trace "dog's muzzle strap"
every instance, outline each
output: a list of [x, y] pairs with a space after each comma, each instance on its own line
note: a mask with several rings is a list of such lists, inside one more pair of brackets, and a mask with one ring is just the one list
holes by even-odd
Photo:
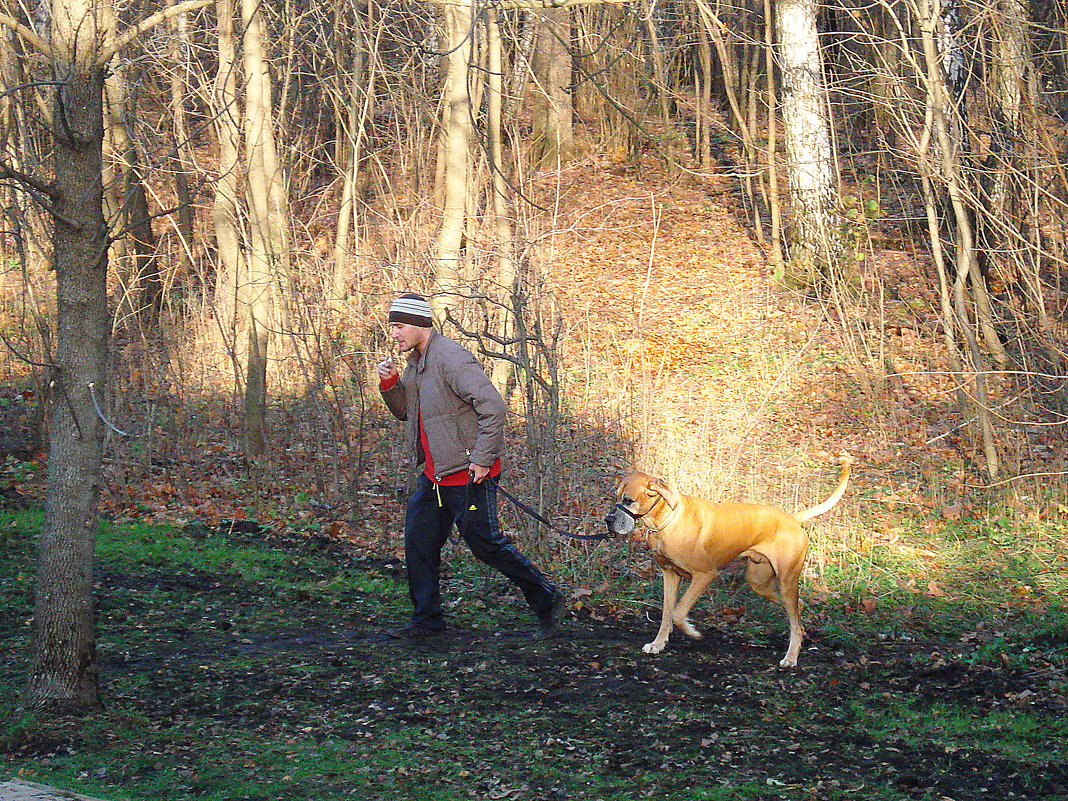
[[618, 503], [613, 505], [612, 509], [616, 509], [622, 512], [628, 516], [634, 521], [636, 522], [645, 515], [640, 515], [633, 512], [621, 503]]
[[653, 512], [656, 508], [664, 500], [661, 496], [648, 510], [640, 514], [632, 511], [621, 503], [614, 504], [612, 508], [620, 510], [636, 522], [640, 520]]

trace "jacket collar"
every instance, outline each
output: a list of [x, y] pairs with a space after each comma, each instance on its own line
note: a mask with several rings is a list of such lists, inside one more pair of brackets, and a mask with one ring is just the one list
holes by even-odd
[[425, 348], [421, 353], [415, 348], [407, 357], [408, 363], [413, 366], [416, 372], [423, 372], [426, 368], [428, 355], [434, 342], [442, 336], [437, 330], [432, 329]]

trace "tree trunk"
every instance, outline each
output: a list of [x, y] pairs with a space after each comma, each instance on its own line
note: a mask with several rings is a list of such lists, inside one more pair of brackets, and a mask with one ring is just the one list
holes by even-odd
[[40, 540], [35, 599], [33, 650], [24, 700], [26, 706], [60, 712], [90, 710], [100, 706], [95, 640], [92, 572], [105, 426], [95, 407], [105, 405], [109, 321], [106, 290], [108, 237], [103, 211], [102, 155], [104, 68], [95, 61], [103, 30], [95, 4], [70, 0], [52, 8], [52, 38], [55, 86], [53, 112], [54, 225], [53, 248], [57, 287], [57, 348], [54, 375], [56, 385], [50, 419], [51, 438], [44, 525]]
[[[502, 138], [502, 112], [504, 104], [503, 60], [500, 30], [496, 11], [490, 11], [487, 18], [488, 35], [487, 104], [487, 118], [489, 147], [488, 154], [497, 252], [499, 307], [497, 335], [507, 344], [512, 338], [515, 327], [512, 298], [516, 282], [516, 271], [513, 250], [513, 234], [508, 192], [509, 188], [504, 173]], [[514, 369], [513, 363], [506, 359], [498, 359], [493, 366], [491, 377], [493, 384], [507, 398], [508, 388]], [[511, 350], [510, 345], [503, 345], [506, 352]]]
[[[976, 262], [976, 250], [960, 156], [961, 152], [962, 122], [958, 104], [954, 103], [954, 87], [964, 80], [956, 71], [963, 70], [955, 58], [947, 58], [944, 51], [940, 51], [939, 38], [945, 43], [946, 37], [937, 35], [943, 30], [936, 2], [926, 6], [924, 16], [918, 20], [927, 81], [927, 127], [923, 139], [935, 156], [932, 160], [924, 147], [920, 154], [927, 175], [936, 176], [944, 187], [955, 237], [954, 258], [956, 270], [950, 295], [958, 336], [964, 343], [964, 353], [974, 374], [973, 391], [961, 412], [972, 410], [979, 423], [987, 472], [991, 480], [996, 477], [1000, 468], [987, 394], [987, 368], [974, 331], [974, 319], [981, 319], [984, 313], [979, 303], [975, 301], [975, 277], [981, 278]], [[971, 296], [967, 293], [970, 278], [973, 282]]]
[[245, 137], [247, 176], [246, 196], [250, 222], [249, 271], [244, 304], [249, 320], [247, 366], [244, 405], [244, 452], [250, 459], [262, 455], [266, 448], [267, 373], [269, 352], [275, 323], [275, 277], [284, 271], [285, 223], [279, 219], [278, 208], [281, 199], [278, 187], [280, 178], [274, 141], [270, 78], [266, 68], [263, 16], [258, 0], [242, 0], [244, 29], [245, 105]]
[[468, 71], [472, 55], [471, 29], [472, 23], [472, 7], [466, 4], [449, 5], [445, 8], [448, 60], [448, 72], [445, 90], [446, 106], [444, 140], [444, 191], [442, 221], [439, 233], [432, 305], [439, 322], [457, 302], [460, 288], [463, 240], [468, 202], [470, 165], [469, 144], [472, 134], [472, 113], [468, 79]]
[[776, 6], [777, 57], [780, 69], [783, 135], [791, 203], [792, 222], [788, 247], [791, 266], [797, 277], [806, 283], [819, 283], [839, 261], [842, 246], [836, 218], [837, 196], [834, 162], [816, 21], [818, 8], [817, 0], [781, 0]]
[[218, 168], [213, 207], [213, 219], [218, 259], [214, 307], [221, 331], [231, 355], [236, 358], [237, 308], [239, 289], [242, 285], [243, 261], [241, 246], [238, 188], [240, 175], [240, 125], [241, 113], [237, 96], [236, 38], [234, 30], [235, 0], [218, 0], [216, 7], [218, 30], [218, 70], [214, 90], [215, 110], [214, 117], [218, 143]]
[[656, 12], [655, 3], [650, 0], [642, 0], [641, 12], [646, 34], [650, 65], [652, 70], [652, 93], [657, 100], [658, 110], [662, 121], [665, 126], [669, 126], [673, 107], [668, 84], [668, 71], [665, 64], [664, 53], [657, 30], [655, 16]]
[[187, 15], [181, 14], [174, 17], [172, 30], [173, 42], [170, 49], [174, 64], [171, 80], [171, 111], [173, 115], [174, 146], [172, 156], [175, 192], [178, 205], [176, 223], [174, 227], [179, 243], [179, 247], [174, 270], [175, 275], [188, 275], [193, 267], [194, 220], [195, 216], [188, 176], [194, 165], [194, 161], [186, 119], [184, 94], [187, 84], [183, 77], [188, 71], [190, 45]]
[[[132, 315], [150, 325], [154, 325], [162, 308], [163, 296], [163, 281], [157, 254], [157, 242], [152, 227], [149, 205], [143, 181], [141, 162], [134, 136], [131, 120], [133, 113], [125, 71], [122, 66], [113, 66], [108, 72], [105, 82], [105, 95], [107, 127], [107, 140], [111, 146], [111, 167], [114, 198], [109, 209], [109, 221], [114, 235], [126, 243], [122, 251], [130, 259], [126, 301], [130, 303]], [[109, 16], [109, 25], [114, 25], [114, 20]]]
[[697, 55], [694, 73], [695, 115], [695, 126], [694, 149], [697, 163], [702, 170], [708, 170], [712, 168], [711, 134], [713, 114], [712, 94], [713, 78], [713, 65], [712, 50], [709, 33], [705, 25], [698, 24], [696, 49]]
[[532, 157], [534, 163], [551, 166], [570, 158], [574, 149], [573, 116], [569, 86], [571, 82], [571, 57], [568, 46], [570, 39], [570, 11], [566, 8], [535, 11], [540, 23], [532, 66], [537, 87], [542, 100], [534, 111]]
[[344, 133], [345, 145], [343, 149], [343, 181], [341, 201], [339, 205], [331, 295], [336, 301], [345, 297], [350, 253], [350, 238], [358, 238], [356, 191], [358, 183], [366, 120], [370, 117], [372, 100], [374, 96], [374, 60], [378, 41], [368, 35], [372, 29], [372, 5], [356, 7], [353, 21], [352, 64], [346, 113], [342, 129]]
[[524, 87], [530, 77], [532, 59], [538, 32], [538, 18], [528, 9], [523, 9], [519, 11], [521, 15], [521, 22], [518, 40], [514, 45], [512, 59], [512, 67], [509, 78], [505, 83], [505, 96], [502, 109], [502, 116], [508, 120], [515, 103], [521, 99]]
[[767, 202], [770, 219], [770, 259], [777, 272], [782, 270], [783, 259], [781, 209], [778, 172], [777, 107], [777, 96], [774, 65], [774, 26], [771, 0], [763, 0], [764, 20], [765, 64], [767, 99], [766, 105], [767, 127], [766, 163], [767, 167]]
[[723, 74], [724, 91], [736, 129], [742, 141], [743, 153], [748, 165], [756, 159], [756, 149], [738, 95], [739, 78], [738, 77], [737, 50], [730, 41], [725, 38], [726, 27], [711, 5], [705, 0], [697, 0], [697, 9], [701, 24], [714, 45], [718, 56]]

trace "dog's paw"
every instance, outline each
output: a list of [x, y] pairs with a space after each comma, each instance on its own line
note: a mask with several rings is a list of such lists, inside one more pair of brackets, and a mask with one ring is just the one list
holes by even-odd
[[693, 626], [688, 618], [683, 618], [683, 619], [673, 621], [678, 628], [687, 636], [693, 639], [703, 639], [703, 634]]
[[655, 641], [644, 645], [642, 649], [644, 653], [651, 654], [658, 654], [662, 652], [665, 646], [665, 643], [660, 643]]
[[796, 657], [791, 658], [787, 656], [780, 661], [779, 666], [783, 668], [792, 667], [796, 667], [797, 661]]

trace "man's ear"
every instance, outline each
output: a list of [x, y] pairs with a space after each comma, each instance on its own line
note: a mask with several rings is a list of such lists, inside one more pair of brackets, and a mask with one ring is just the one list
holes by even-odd
[[663, 479], [657, 479], [654, 483], [650, 485], [650, 489], [661, 496], [671, 509], [675, 509], [678, 505], [680, 501], [680, 496], [676, 489], [669, 483]]

